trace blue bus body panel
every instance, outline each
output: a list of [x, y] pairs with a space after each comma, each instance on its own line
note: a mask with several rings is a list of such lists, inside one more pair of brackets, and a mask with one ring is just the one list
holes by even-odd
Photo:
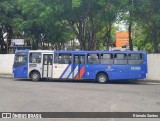
[[86, 64], [86, 79], [96, 79], [96, 75], [99, 71], [97, 70], [103, 69], [103, 71], [105, 71], [103, 66], [103, 68], [100, 68], [99, 64]]
[[96, 77], [97, 73], [102, 72], [106, 73], [108, 76], [109, 80], [115, 80], [130, 79], [141, 79], [146, 78], [146, 74], [145, 67], [147, 66], [143, 65], [100, 65], [96, 64], [98, 65], [93, 65], [87, 64], [86, 67], [86, 79], [96, 79]]
[[13, 70], [13, 74], [15, 75], [12, 75], [16, 78], [28, 78], [28, 65], [22, 65], [24, 66], [17, 67]]
[[108, 72], [110, 70], [112, 73], [112, 78], [111, 76], [110, 80], [125, 79], [128, 79], [129, 78], [129, 74], [128, 67], [127, 65], [117, 65], [119, 66], [115, 65], [111, 65], [113, 66], [108, 67]]
[[[27, 61], [25, 65], [23, 65], [16, 67], [13, 66], [13, 76], [16, 78], [28, 78], [29, 77], [28, 74], [28, 58], [27, 56]], [[25, 50], [16, 50], [15, 54], [16, 53], [27, 53], [28, 55], [29, 50], [27, 49]]]

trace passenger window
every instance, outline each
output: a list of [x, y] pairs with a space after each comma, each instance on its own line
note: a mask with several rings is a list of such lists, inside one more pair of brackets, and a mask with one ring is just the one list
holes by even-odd
[[114, 54], [114, 64], [127, 64], [127, 54]]
[[128, 64], [142, 64], [143, 62], [143, 55], [141, 54], [128, 54]]
[[30, 56], [29, 62], [32, 63], [41, 63], [41, 53], [30, 53], [30, 54], [29, 58]]
[[74, 56], [74, 64], [79, 64], [79, 56]]
[[54, 55], [54, 63], [58, 63], [58, 54], [56, 52]]
[[72, 55], [67, 53], [59, 53], [58, 58], [58, 62], [56, 63], [63, 64], [71, 64], [72, 59]]
[[87, 60], [88, 64], [99, 64], [99, 54], [88, 54], [87, 56]]
[[80, 60], [79, 64], [85, 64], [85, 56], [80, 55], [82, 56], [80, 56]]
[[113, 64], [113, 54], [101, 54], [101, 64]]

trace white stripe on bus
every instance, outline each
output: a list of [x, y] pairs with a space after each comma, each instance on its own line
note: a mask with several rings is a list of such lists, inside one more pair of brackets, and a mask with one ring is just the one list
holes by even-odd
[[72, 79], [72, 76], [74, 72], [74, 77], [73, 78], [77, 75], [78, 71], [76, 73], [76, 70], [78, 70], [78, 65], [70, 75], [70, 76], [67, 78]]
[[67, 69], [65, 73], [62, 77], [63, 78], [67, 78], [71, 72], [71, 64], [68, 69]]

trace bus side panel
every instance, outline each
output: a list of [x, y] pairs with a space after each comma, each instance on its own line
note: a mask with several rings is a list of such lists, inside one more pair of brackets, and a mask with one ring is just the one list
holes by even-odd
[[71, 71], [71, 65], [69, 64], [53, 64], [53, 74], [52, 78], [57, 78], [58, 79], [63, 78], [67, 78], [69, 75]]
[[103, 65], [95, 64], [97, 65], [87, 64], [86, 67], [86, 79], [96, 79], [97, 74], [100, 72], [105, 72], [108, 76], [109, 80], [112, 79], [112, 72], [113, 70], [111, 66], [109, 65]]
[[28, 78], [28, 65], [23, 65], [25, 66], [16, 67], [16, 69], [13, 69], [13, 74], [15, 75], [12, 75], [16, 78]]
[[129, 68], [130, 66], [130, 70], [128, 70], [129, 72], [129, 79], [138, 79], [145, 78], [144, 75], [147, 75], [145, 73], [142, 65], [130, 65]]
[[96, 79], [96, 74], [98, 71], [98, 65], [88, 64], [86, 64], [86, 79]]
[[105, 72], [108, 76], [109, 80], [129, 79], [129, 67], [126, 65], [110, 65], [106, 64], [102, 65], [95, 64], [97, 65], [87, 64], [86, 67], [86, 79], [96, 79], [96, 77], [97, 73], [101, 72]]
[[40, 74], [41, 79], [42, 77], [42, 63], [34, 63], [36, 64], [29, 63], [28, 76], [30, 73], [30, 72], [34, 70], [34, 71], [38, 71]]
[[129, 77], [129, 72], [128, 71], [129, 69], [127, 65], [113, 65], [109, 67], [112, 69], [109, 69], [113, 71], [111, 71], [113, 76], [112, 76], [111, 80], [117, 80], [121, 79], [119, 80], [124, 79], [128, 79]]

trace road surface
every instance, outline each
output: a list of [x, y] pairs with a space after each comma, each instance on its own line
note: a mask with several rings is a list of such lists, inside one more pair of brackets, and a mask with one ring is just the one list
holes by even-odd
[[[140, 82], [132, 83], [134, 82], [122, 83], [117, 83], [103, 84], [93, 83], [78, 81], [71, 81], [67, 82], [63, 81], [59, 82], [60, 81], [49, 81], [33, 82], [29, 80], [17, 80], [10, 78], [0, 78], [0, 112], [160, 112], [160, 85], [157, 83]], [[77, 121], [85, 120], [88, 121], [101, 121], [105, 120], [114, 121], [118, 121], [118, 119], [77, 119], [76, 120]], [[152, 119], [140, 119], [139, 120], [149, 121]], [[119, 120], [126, 121], [129, 119], [120, 119]], [[62, 119], [60, 119], [53, 119], [58, 121]], [[47, 120], [54, 120], [52, 119], [44, 119]], [[68, 119], [74, 121], [75, 119]], [[155, 118], [154, 121], [158, 121]], [[135, 119], [130, 119], [133, 120]]]

